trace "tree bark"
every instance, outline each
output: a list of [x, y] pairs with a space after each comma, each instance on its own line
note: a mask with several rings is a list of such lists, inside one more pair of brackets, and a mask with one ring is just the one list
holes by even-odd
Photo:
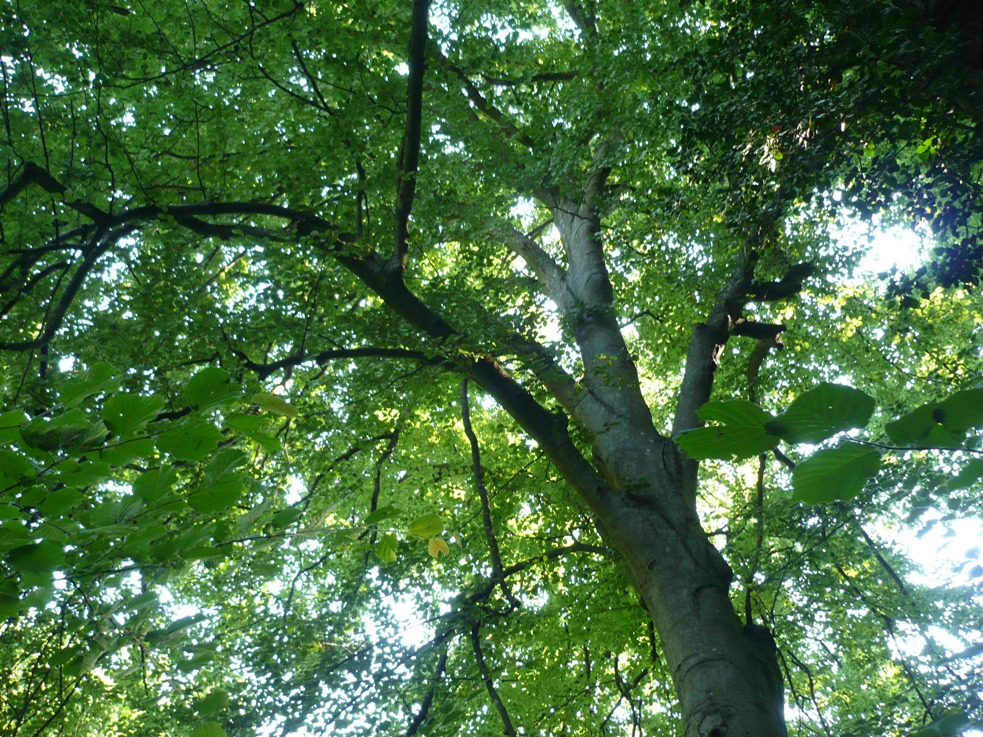
[[705, 534], [685, 487], [674, 442], [654, 434], [612, 444], [603, 462], [609, 476], [632, 481], [629, 492], [613, 488], [596, 511], [600, 528], [608, 541], [621, 552], [653, 620], [680, 703], [687, 737], [785, 737], [783, 685], [774, 641], [766, 629], [757, 625], [742, 626], [729, 598], [732, 571]]
[[[579, 404], [573, 416], [593, 434], [593, 463], [607, 483], [600, 493], [581, 477], [567, 477], [592, 507], [602, 534], [623, 556], [657, 630], [680, 703], [686, 737], [786, 737], [783, 686], [774, 639], [764, 626], [742, 625], [728, 597], [733, 572], [704, 532], [696, 508], [696, 462], [681, 454], [674, 441], [661, 435], [655, 428], [640, 387], [637, 372], [614, 315], [613, 292], [604, 261], [599, 217], [587, 198], [583, 203], [556, 202], [554, 214], [568, 264], [556, 301], [572, 331], [584, 365], [583, 384], [590, 399]], [[676, 419], [676, 430], [709, 398], [717, 360], [752, 278], [751, 265], [742, 258], [733, 278], [722, 289], [708, 323], [695, 327]]]

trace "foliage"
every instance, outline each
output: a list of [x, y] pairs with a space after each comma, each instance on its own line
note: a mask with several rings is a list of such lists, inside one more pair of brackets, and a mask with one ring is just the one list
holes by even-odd
[[[0, 237], [0, 681], [0, 734], [236, 736], [303, 730], [336, 734], [683, 734], [665, 647], [624, 563], [530, 416], [560, 423], [586, 459], [606, 436], [587, 427], [563, 392], [621, 390], [618, 354], [583, 351], [584, 325], [615, 321], [656, 428], [702, 464], [698, 498], [704, 526], [734, 571], [733, 602], [747, 624], [762, 623], [774, 634], [793, 729], [818, 734], [949, 735], [980, 720], [981, 558], [972, 548], [947, 582], [928, 579], [904, 555], [904, 538], [979, 517], [983, 410], [980, 298], [981, 50], [972, 3], [868, 0], [473, 2], [136, 2], [0, 3], [3, 128]], [[555, 298], [556, 270], [577, 266], [559, 234], [564, 207], [596, 184], [592, 210], [614, 301], [601, 307]], [[868, 244], [836, 240], [846, 221], [917, 226], [934, 244], [917, 271], [876, 277], [856, 267]], [[681, 422], [694, 329], [727, 323], [707, 370], [717, 399], [697, 402], [693, 423]]]

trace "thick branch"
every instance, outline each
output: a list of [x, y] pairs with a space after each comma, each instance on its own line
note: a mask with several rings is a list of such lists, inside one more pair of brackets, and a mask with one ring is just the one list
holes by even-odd
[[[106, 224], [92, 228], [103, 232], [106, 227], [130, 226], [168, 216], [193, 231], [204, 226], [211, 231], [213, 223], [200, 223], [202, 217], [236, 216], [241, 217], [264, 216], [285, 220], [291, 224], [294, 232], [269, 230], [266, 234], [272, 240], [308, 238], [369, 287], [404, 321], [448, 349], [448, 358], [467, 376], [484, 388], [546, 452], [562, 474], [595, 510], [605, 507], [604, 495], [608, 485], [573, 443], [568, 432], [566, 417], [548, 411], [490, 355], [476, 357], [470, 352], [454, 352], [449, 349], [464, 337], [408, 289], [402, 279], [402, 265], [397, 259], [384, 259], [373, 252], [358, 256], [355, 235], [339, 232], [331, 223], [308, 213], [272, 204], [247, 202], [212, 202], [165, 207], [147, 205], [108, 215]], [[68, 308], [86, 274], [112, 242], [107, 242], [91, 252], [86, 264], [73, 277], [70, 291], [62, 295], [57, 308], [59, 316]], [[34, 341], [0, 344], [0, 348], [21, 349], [40, 346], [58, 330], [54, 321], [49, 321], [44, 333]], [[233, 236], [243, 228], [232, 226]]]
[[430, 0], [414, 0], [412, 14], [408, 64], [409, 68], [407, 87], [407, 114], [403, 141], [400, 154], [395, 223], [395, 256], [404, 266], [408, 244], [408, 226], [415, 193], [422, 133], [422, 99], [428, 31], [428, 15]]
[[[470, 354], [461, 354], [455, 362], [461, 370], [489, 393], [547, 453], [560, 472], [595, 510], [605, 506], [604, 496], [607, 485], [573, 443], [568, 433], [566, 417], [549, 412], [490, 355], [475, 358]], [[403, 282], [401, 268], [372, 254], [357, 259], [338, 251], [334, 257], [374, 291], [400, 317], [413, 327], [445, 345], [463, 337], [407, 288]]]
[[[733, 274], [719, 293], [706, 321], [694, 327], [676, 408], [672, 431], [672, 437], [703, 425], [697, 414], [698, 409], [710, 399], [715, 373], [728, 340], [733, 334], [755, 338], [769, 345], [774, 345], [785, 326], [747, 321], [741, 314], [745, 306], [750, 301], [770, 301], [790, 298], [800, 291], [804, 281], [812, 272], [811, 264], [799, 264], [790, 268], [779, 282], [759, 283], [754, 280], [755, 255], [752, 247], [750, 256], [740, 256]], [[683, 458], [684, 484], [688, 493], [695, 495], [698, 463], [692, 459]]]
[[69, 281], [61, 295], [46, 317], [41, 330], [35, 339], [24, 341], [0, 342], [0, 350], [32, 350], [47, 345], [61, 326], [68, 310], [89, 274], [100, 258], [125, 232], [120, 231], [116, 237], [101, 238], [102, 232], [98, 230], [96, 235], [86, 248], [82, 261]]
[[314, 353], [299, 351], [283, 359], [267, 363], [258, 363], [248, 358], [245, 353], [234, 348], [230, 349], [240, 360], [245, 368], [257, 374], [261, 380], [281, 370], [287, 369], [310, 362], [321, 366], [331, 360], [364, 358], [371, 357], [414, 360], [424, 364], [439, 364], [443, 359], [429, 358], [424, 352], [395, 348], [366, 347], [339, 349], [332, 349]]
[[22, 173], [13, 180], [10, 184], [0, 195], [0, 207], [14, 198], [24, 189], [32, 183], [36, 183], [43, 189], [51, 194], [61, 194], [66, 191], [66, 187], [60, 183], [45, 169], [32, 161], [26, 161]]
[[509, 249], [523, 260], [535, 274], [546, 293], [556, 304], [563, 311], [571, 307], [575, 299], [566, 282], [566, 273], [556, 262], [535, 240], [511, 225], [506, 223], [497, 229]]

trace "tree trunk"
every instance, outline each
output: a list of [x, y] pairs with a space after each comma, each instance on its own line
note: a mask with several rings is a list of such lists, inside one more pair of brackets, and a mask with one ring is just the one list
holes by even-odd
[[597, 513], [600, 530], [623, 555], [653, 620], [680, 703], [687, 737], [785, 737], [783, 685], [774, 640], [764, 626], [742, 625], [727, 595], [733, 572], [709, 540], [684, 489], [674, 442], [655, 435], [609, 449], [603, 460], [607, 474], [617, 481], [633, 480], [627, 491], [609, 493]]

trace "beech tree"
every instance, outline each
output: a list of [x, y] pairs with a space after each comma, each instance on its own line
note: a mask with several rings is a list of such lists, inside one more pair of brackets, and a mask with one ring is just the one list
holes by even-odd
[[[249, 2], [91, 0], [75, 4], [19, 1], [0, 5], [4, 129], [0, 277], [0, 618], [0, 733], [11, 735], [495, 734], [774, 737], [789, 734], [951, 735], [973, 726], [980, 713], [980, 565], [975, 547], [949, 581], [926, 581], [894, 539], [978, 517], [983, 397], [980, 340], [981, 25], [972, 3], [911, 0], [700, 0]], [[870, 245], [862, 228], [916, 229], [930, 246], [916, 270], [876, 275], [857, 267]]]

